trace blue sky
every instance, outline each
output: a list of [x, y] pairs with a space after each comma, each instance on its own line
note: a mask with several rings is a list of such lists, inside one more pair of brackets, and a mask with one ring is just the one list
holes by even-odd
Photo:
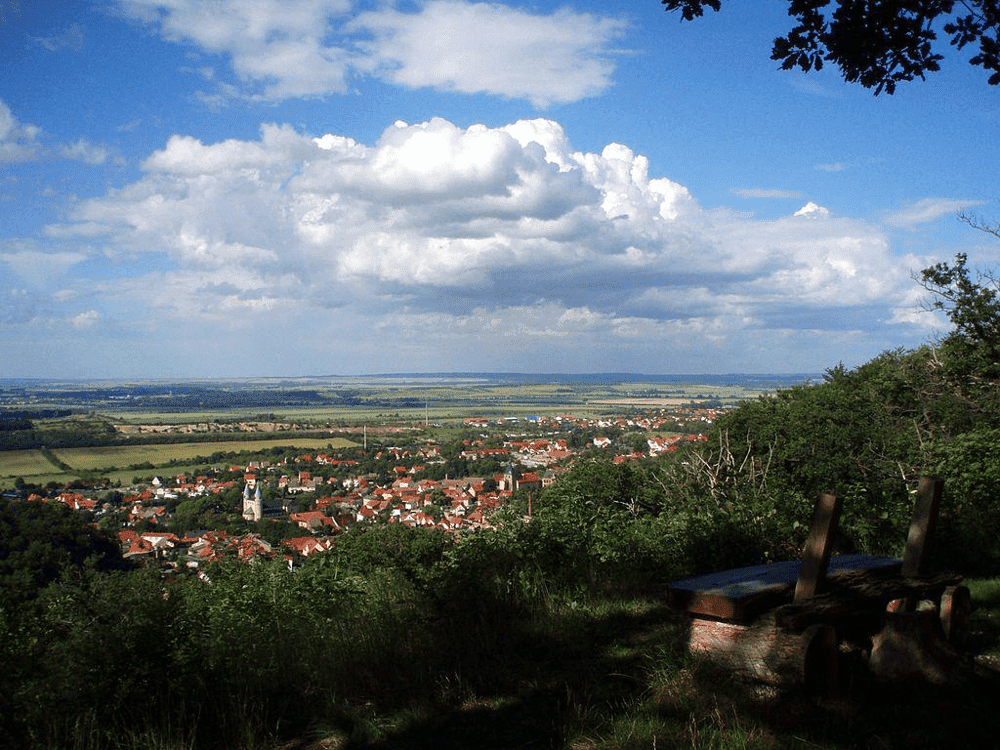
[[887, 349], [918, 346], [944, 331], [942, 318], [927, 311], [913, 273], [962, 251], [981, 266], [995, 261], [997, 247], [955, 219], [960, 210], [996, 219], [999, 91], [950, 49], [942, 72], [879, 97], [842, 83], [834, 69], [806, 75], [778, 70], [769, 57], [771, 40], [790, 27], [783, 4], [736, 0], [692, 24], [664, 12], [658, 2], [481, 3], [456, 0], [386, 3], [345, 0], [0, 0], [0, 344], [5, 352], [0, 377], [109, 378], [277, 376], [457, 371], [708, 373], [733, 372], [818, 372], [842, 362], [852, 367]]

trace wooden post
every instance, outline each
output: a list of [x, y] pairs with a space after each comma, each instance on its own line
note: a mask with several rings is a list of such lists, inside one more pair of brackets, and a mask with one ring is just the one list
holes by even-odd
[[836, 531], [842, 503], [836, 496], [824, 493], [820, 497], [815, 507], [809, 535], [806, 543], [801, 570], [796, 583], [793, 601], [797, 603], [815, 595], [823, 585], [827, 570], [832, 549], [832, 538]]
[[936, 523], [943, 485], [943, 480], [926, 476], [921, 478], [918, 486], [917, 499], [911, 521], [901, 572], [903, 577], [914, 577], [919, 575], [928, 550], [928, 543]]
[[947, 588], [942, 596], [940, 604], [940, 616], [943, 632], [949, 644], [958, 649], [964, 649], [969, 633], [969, 619], [972, 609], [970, 590], [965, 586], [959, 585]]

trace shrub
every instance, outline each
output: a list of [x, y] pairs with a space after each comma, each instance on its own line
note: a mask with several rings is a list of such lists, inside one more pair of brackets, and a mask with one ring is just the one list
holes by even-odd
[[978, 429], [934, 445], [935, 464], [938, 474], [944, 481], [944, 493], [940, 519], [935, 536], [934, 556], [942, 563], [960, 567], [963, 571], [995, 574], [1000, 568], [1000, 505], [997, 501], [997, 493], [1000, 486], [1000, 429]]

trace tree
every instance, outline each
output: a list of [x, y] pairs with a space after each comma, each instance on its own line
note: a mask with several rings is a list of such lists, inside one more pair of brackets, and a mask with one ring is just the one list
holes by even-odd
[[0, 606], [15, 606], [22, 602], [35, 598], [40, 589], [59, 578], [65, 570], [90, 566], [103, 570], [119, 568], [123, 565], [118, 543], [107, 533], [94, 528], [83, 515], [73, 511], [61, 503], [45, 503], [33, 501], [14, 502], [0, 498]]
[[[1000, 281], [990, 272], [973, 273], [967, 266], [967, 254], [958, 253], [954, 263], [939, 263], [922, 271], [919, 283], [936, 296], [932, 307], [946, 312], [954, 328], [941, 342], [940, 347], [943, 371], [959, 389], [979, 403], [981, 409], [995, 411], [998, 399], [997, 386], [1000, 381]], [[1000, 238], [1000, 224], [990, 224], [974, 216], [963, 214], [959, 218], [974, 228]]]
[[[968, 61], [989, 73], [989, 85], [1000, 84], [1000, 0], [899, 0], [892, 2], [869, 0], [788, 0], [788, 12], [798, 23], [787, 35], [774, 39], [771, 58], [781, 62], [782, 69], [820, 70], [827, 61], [836, 64], [847, 82], [858, 83], [879, 93], [893, 94], [898, 83], [924, 77], [925, 73], [938, 71], [944, 56], [938, 52], [938, 27], [949, 37], [949, 43], [959, 51], [969, 45], [978, 45], [978, 52]], [[680, 11], [683, 19], [689, 21], [703, 15], [706, 7], [718, 12], [724, 0], [661, 0], [668, 12]]]
[[627, 443], [632, 450], [637, 452], [644, 453], [648, 450], [648, 438], [646, 433], [638, 433], [632, 435], [627, 438]]

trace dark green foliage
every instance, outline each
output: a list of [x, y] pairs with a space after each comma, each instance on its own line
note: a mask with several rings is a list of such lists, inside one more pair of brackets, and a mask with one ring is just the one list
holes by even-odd
[[[969, 410], [978, 419], [1000, 420], [1000, 389], [996, 386], [1000, 380], [1000, 298], [997, 281], [990, 274], [980, 274], [975, 279], [967, 265], [967, 255], [959, 253], [954, 264], [940, 263], [922, 271], [922, 284], [936, 295], [934, 307], [946, 311], [954, 327], [940, 344], [942, 374], [965, 401]], [[994, 228], [987, 228], [992, 234]]]
[[0, 432], [5, 432], [25, 430], [31, 430], [34, 426], [30, 419], [17, 417], [12, 417], [0, 410]]
[[[971, 45], [978, 46], [978, 52], [969, 59], [970, 64], [981, 67], [990, 74], [988, 81], [991, 86], [1000, 83], [1000, 43], [997, 38], [1000, 27], [1000, 4], [994, 0], [920, 0], [913, 2], [859, 2], [855, 0], [788, 0], [788, 13], [798, 23], [789, 33], [774, 40], [771, 58], [780, 62], [782, 69], [821, 70], [826, 62], [837, 64], [845, 81], [893, 94], [898, 83], [925, 77], [925, 73], [938, 71], [944, 56], [937, 51], [938, 27], [947, 36], [951, 45], [959, 50]], [[661, 0], [667, 11], [681, 11], [684, 21], [702, 16], [706, 7], [719, 12], [722, 0]]]
[[996, 575], [1000, 568], [1000, 476], [1000, 429], [978, 429], [934, 445], [935, 470], [944, 481], [943, 509], [936, 534], [935, 554], [964, 572]]
[[770, 483], [778, 482], [812, 497], [824, 491], [842, 495], [848, 487], [861, 483], [871, 495], [880, 496], [893, 489], [885, 487], [886, 482], [899, 484], [897, 462], [916, 441], [916, 425], [909, 424], [903, 413], [910, 410], [907, 404], [887, 404], [884, 397], [885, 386], [873, 382], [873, 378], [891, 378], [892, 363], [887, 359], [850, 372], [841, 367], [829, 371], [824, 383], [798, 387], [745, 404], [718, 422], [710, 446], [712, 450], [726, 449], [739, 457], [749, 456], [768, 466]]
[[[954, 385], [955, 351], [945, 345], [936, 350], [927, 347], [911, 352], [888, 352], [851, 371], [838, 367], [829, 371], [823, 383], [793, 388], [740, 406], [714, 426], [708, 462], [718, 463], [723, 454], [734, 457], [725, 465], [739, 467], [736, 473], [766, 472], [766, 494], [790, 494], [814, 499], [823, 491], [843, 498], [841, 550], [900, 554], [913, 505], [910, 493], [921, 475], [939, 471], [939, 461], [931, 454], [971, 430], [995, 428], [999, 414], [990, 406], [997, 392], [986, 358], [981, 366], [962, 364], [975, 370], [979, 390], [961, 389]], [[987, 311], [985, 325], [992, 325], [993, 312]]]
[[398, 676], [414, 678], [409, 687], [420, 688], [412, 660], [421, 640], [429, 636], [419, 598], [402, 577], [388, 569], [363, 578], [347, 574], [328, 561], [318, 561], [293, 574], [283, 562], [246, 564], [230, 561], [209, 566], [207, 581], [190, 578], [163, 581], [155, 570], [108, 574], [85, 571], [42, 588], [32, 606], [0, 612], [0, 745], [35, 747], [136, 747], [144, 735], [190, 747], [260, 747], [287, 734], [301, 737], [311, 722], [339, 700], [384, 696]]
[[[670, 580], [704, 570], [750, 564], [794, 554], [798, 532], [791, 523], [801, 506], [789, 498], [779, 507], [740, 478], [714, 484], [699, 469], [705, 465], [702, 452], [691, 450], [670, 454], [655, 461], [615, 464], [604, 460], [582, 463], [532, 500], [532, 519], [526, 524], [513, 514], [504, 526], [506, 557], [497, 551], [491, 563], [505, 558], [512, 569], [505, 579], [509, 588], [525, 587], [539, 596], [559, 591], [581, 596], [595, 591], [633, 593], [661, 592]], [[525, 502], [518, 509], [526, 512]]]
[[119, 545], [110, 535], [91, 526], [83, 515], [73, 511], [61, 503], [47, 503], [32, 501], [16, 501], [0, 498], [0, 608], [13, 608], [34, 597], [41, 588], [58, 579], [66, 570], [78, 570], [84, 567], [106, 570], [122, 567], [122, 560]]
[[595, 585], [608, 585], [628, 578], [621, 575], [624, 566], [637, 578], [647, 575], [650, 561], [641, 559], [642, 551], [635, 538], [631, 526], [641, 515], [647, 524], [660, 500], [645, 497], [644, 483], [638, 471], [628, 464], [615, 465], [604, 461], [582, 463], [532, 501], [533, 518], [523, 530], [522, 545], [530, 557], [531, 565], [551, 577], [550, 585], [586, 588]]
[[439, 529], [411, 528], [396, 524], [379, 524], [368, 527], [357, 525], [348, 533], [338, 537], [336, 547], [325, 557], [333, 564], [361, 575], [368, 575], [380, 569], [397, 568], [414, 581], [422, 579], [433, 566], [440, 562], [450, 539]]

